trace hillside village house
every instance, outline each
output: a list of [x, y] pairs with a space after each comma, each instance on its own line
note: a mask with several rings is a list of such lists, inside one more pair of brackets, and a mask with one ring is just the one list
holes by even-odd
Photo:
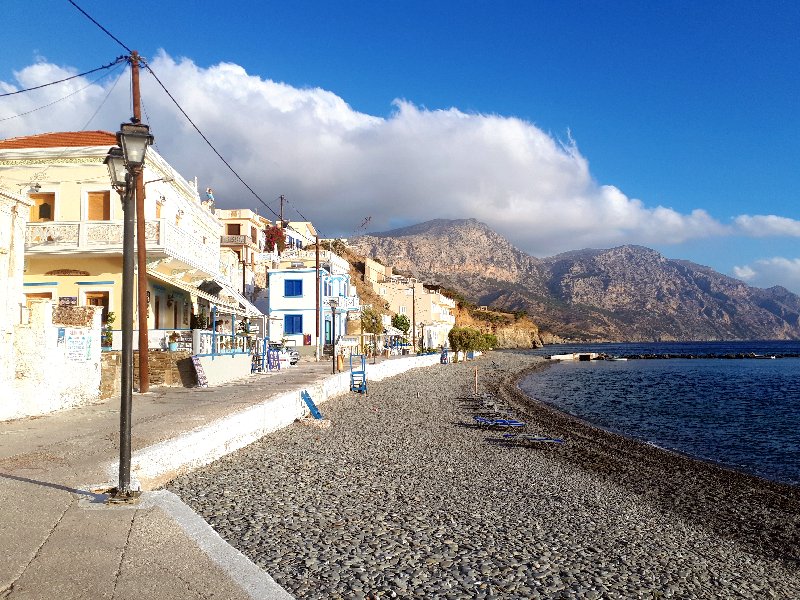
[[[118, 194], [112, 190], [104, 160], [110, 147], [117, 145], [115, 135], [103, 130], [44, 134], [0, 140], [0, 185], [18, 192], [32, 201], [26, 235], [24, 275], [24, 293], [27, 300], [47, 299], [61, 305], [93, 305], [102, 307], [104, 323], [110, 311], [121, 315], [122, 247], [122, 205]], [[213, 306], [221, 315], [258, 316], [259, 312], [237, 289], [232, 279], [226, 277], [220, 243], [223, 230], [220, 220], [211, 212], [210, 203], [200, 201], [196, 183], [189, 183], [151, 147], [148, 151], [144, 168], [147, 251], [149, 345], [153, 348], [163, 347], [166, 335], [173, 330], [189, 330], [193, 324], [203, 326]], [[120, 347], [119, 330], [114, 335], [114, 347]]]
[[[348, 321], [360, 320], [360, 302], [355, 286], [351, 285], [348, 262], [330, 250], [320, 250], [320, 309], [319, 338], [317, 332], [316, 249], [297, 248], [297, 242], [293, 248], [288, 248], [279, 256], [279, 267], [268, 271], [269, 280], [267, 309], [269, 316], [269, 336], [271, 340], [286, 340], [289, 344], [298, 346], [298, 350], [307, 354], [317, 351], [318, 346], [333, 344], [334, 329], [337, 341], [348, 333]], [[286, 225], [287, 237], [291, 231], [300, 243], [316, 233], [309, 222]], [[335, 312], [331, 305], [332, 301], [336, 304]]]
[[215, 214], [222, 223], [224, 228], [220, 244], [224, 248], [230, 248], [236, 255], [238, 260], [237, 275], [239, 283], [238, 288], [247, 299], [254, 302], [266, 285], [266, 268], [271, 265], [273, 260], [277, 258], [277, 252], [266, 250], [266, 230], [273, 226], [270, 220], [249, 209], [216, 209]]
[[455, 324], [455, 301], [443, 295], [434, 287], [426, 286], [416, 279], [392, 274], [392, 268], [371, 259], [366, 259], [364, 280], [368, 282], [376, 293], [386, 300], [388, 309], [397, 314], [405, 315], [416, 329], [413, 338], [418, 341], [422, 338], [422, 345], [426, 348], [438, 348], [448, 345], [448, 334]]

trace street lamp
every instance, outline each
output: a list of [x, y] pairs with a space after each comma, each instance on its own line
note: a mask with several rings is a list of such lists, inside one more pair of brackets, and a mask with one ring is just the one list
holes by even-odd
[[[126, 177], [127, 171], [125, 164], [123, 150], [119, 147], [111, 147], [104, 161], [108, 168], [112, 185], [117, 192], [122, 196], [127, 185]], [[125, 207], [124, 203], [123, 208]]]
[[121, 147], [111, 147], [104, 162], [108, 169], [112, 185], [120, 195], [124, 212], [123, 231], [122, 323], [122, 347], [120, 419], [120, 450], [119, 483], [110, 501], [119, 502], [129, 502], [136, 498], [141, 492], [130, 490], [132, 396], [133, 378], [133, 300], [135, 247], [134, 242], [135, 217], [133, 201], [136, 175], [140, 175], [147, 147], [154, 142], [147, 125], [128, 123], [122, 123], [116, 139]]
[[118, 144], [121, 146], [126, 167], [131, 171], [136, 171], [143, 166], [146, 152], [148, 146], [152, 145], [154, 138], [149, 132], [149, 125], [138, 123], [123, 123], [120, 127], [120, 131], [116, 135]]
[[337, 374], [337, 364], [336, 341], [336, 309], [338, 306], [338, 299], [330, 299], [328, 303], [332, 311], [332, 335], [333, 357], [333, 374]]

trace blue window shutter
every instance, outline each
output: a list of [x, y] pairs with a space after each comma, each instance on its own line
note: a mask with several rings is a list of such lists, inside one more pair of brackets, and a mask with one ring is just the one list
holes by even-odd
[[287, 314], [284, 318], [284, 333], [289, 335], [296, 334], [303, 334], [302, 323], [302, 315], [298, 314]]
[[284, 281], [285, 285], [285, 291], [284, 295], [287, 297], [295, 297], [302, 296], [302, 280], [296, 279], [288, 279]]

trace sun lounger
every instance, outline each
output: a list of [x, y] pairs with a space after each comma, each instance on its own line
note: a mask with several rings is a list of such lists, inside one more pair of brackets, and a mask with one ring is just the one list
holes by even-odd
[[475, 416], [474, 419], [478, 426], [490, 428], [517, 428], [524, 427], [526, 424], [515, 419], [497, 418], [490, 418], [479, 416]]
[[521, 443], [563, 443], [562, 439], [539, 436], [533, 434], [515, 433], [507, 433], [503, 435], [504, 440]]

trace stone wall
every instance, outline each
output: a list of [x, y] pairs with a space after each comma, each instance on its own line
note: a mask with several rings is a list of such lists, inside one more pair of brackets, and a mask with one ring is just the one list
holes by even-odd
[[[196, 376], [189, 351], [151, 351], [148, 354], [149, 381], [151, 386], [161, 386], [194, 387], [197, 383]], [[139, 374], [139, 357], [138, 352], [134, 352], [134, 388], [138, 390]]]

